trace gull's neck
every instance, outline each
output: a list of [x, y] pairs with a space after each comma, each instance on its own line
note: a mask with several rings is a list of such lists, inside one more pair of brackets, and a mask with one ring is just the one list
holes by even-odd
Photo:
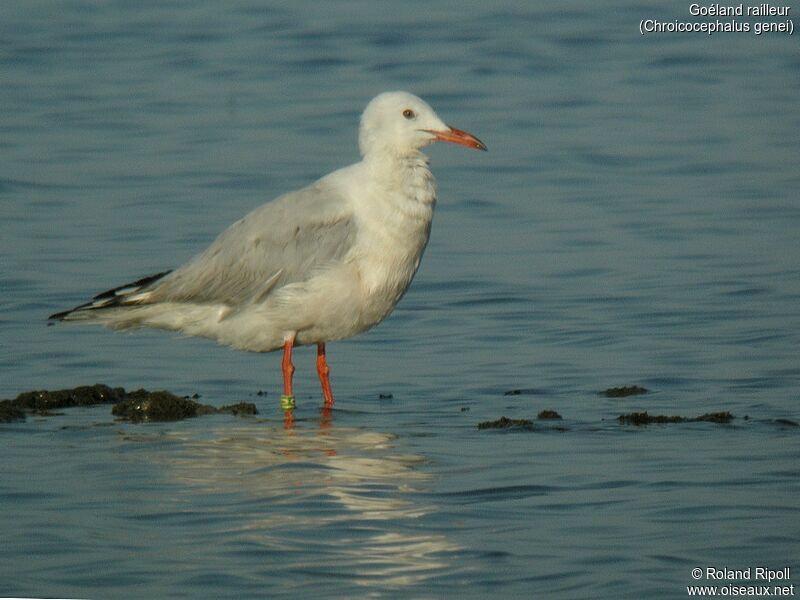
[[385, 152], [373, 152], [363, 158], [363, 162], [369, 173], [370, 178], [378, 186], [389, 192], [391, 196], [399, 196], [398, 200], [410, 203], [409, 209], [415, 204], [417, 209], [432, 209], [436, 200], [436, 182], [429, 168], [429, 158], [417, 149], [408, 153], [400, 154]]

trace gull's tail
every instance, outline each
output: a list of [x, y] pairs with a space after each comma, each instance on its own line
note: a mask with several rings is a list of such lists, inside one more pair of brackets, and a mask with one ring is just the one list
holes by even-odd
[[66, 321], [93, 320], [99, 316], [99, 312], [103, 309], [147, 304], [149, 295], [149, 288], [172, 271], [165, 271], [157, 274], [142, 278], [136, 281], [104, 292], [94, 297], [92, 301], [78, 306], [73, 309], [53, 314], [47, 318], [51, 321]]

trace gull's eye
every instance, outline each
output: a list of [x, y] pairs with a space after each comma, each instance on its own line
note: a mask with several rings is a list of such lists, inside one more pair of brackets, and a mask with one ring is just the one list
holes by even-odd
[[405, 109], [402, 114], [407, 119], [413, 119], [417, 116], [416, 115], [414, 111], [410, 109]]

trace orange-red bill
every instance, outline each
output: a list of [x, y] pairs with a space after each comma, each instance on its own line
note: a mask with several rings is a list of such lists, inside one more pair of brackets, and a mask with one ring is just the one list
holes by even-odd
[[467, 132], [452, 127], [447, 130], [442, 131], [434, 130], [427, 130], [436, 137], [437, 140], [461, 145], [480, 150], [487, 151], [486, 145], [473, 135]]

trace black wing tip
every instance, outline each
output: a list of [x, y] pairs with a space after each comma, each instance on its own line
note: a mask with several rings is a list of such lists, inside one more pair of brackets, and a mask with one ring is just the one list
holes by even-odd
[[73, 309], [68, 310], [52, 314], [46, 319], [50, 322], [57, 321], [62, 321], [66, 320], [69, 316], [76, 312], [93, 308], [93, 303], [86, 303], [73, 308]]
[[157, 281], [173, 271], [172, 270], [168, 270], [159, 273], [141, 278], [133, 282], [125, 284], [103, 292], [93, 297], [93, 300], [99, 300], [107, 298], [113, 298], [118, 296], [117, 292], [124, 289], [137, 287], [140, 288], [147, 286]]
[[[141, 278], [131, 283], [120, 286], [106, 291], [94, 296], [93, 301], [88, 303], [82, 304], [70, 310], [54, 313], [47, 318], [48, 322], [60, 321], [64, 321], [71, 315], [79, 311], [101, 309], [120, 305], [124, 295], [118, 295], [117, 292], [129, 288], [140, 288], [152, 284], [172, 272], [172, 270], [168, 270], [156, 274]], [[98, 303], [97, 300], [106, 300], [106, 302]]]

